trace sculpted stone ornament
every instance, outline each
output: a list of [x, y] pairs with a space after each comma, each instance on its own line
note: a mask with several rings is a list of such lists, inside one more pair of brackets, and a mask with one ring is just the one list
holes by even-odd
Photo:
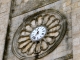
[[22, 24], [18, 27], [17, 31], [16, 31], [13, 39], [12, 48], [13, 53], [20, 59], [26, 59], [34, 57], [35, 59], [39, 59], [42, 58], [50, 53], [56, 49], [58, 45], [59, 45], [63, 38], [66, 32], [67, 27], [66, 18], [59, 12], [52, 9], [47, 9], [49, 10], [45, 10], [37, 12], [34, 14], [25, 18]]

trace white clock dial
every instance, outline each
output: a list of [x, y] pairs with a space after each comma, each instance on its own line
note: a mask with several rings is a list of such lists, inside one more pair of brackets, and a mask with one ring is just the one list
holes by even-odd
[[45, 27], [44, 26], [40, 26], [36, 28], [31, 32], [30, 37], [30, 39], [33, 41], [38, 41], [44, 37], [46, 33], [47, 32]]

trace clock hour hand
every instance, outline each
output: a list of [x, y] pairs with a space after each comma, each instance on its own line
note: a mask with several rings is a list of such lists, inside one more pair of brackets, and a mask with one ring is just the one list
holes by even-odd
[[39, 31], [37, 31], [37, 34], [39, 34]]

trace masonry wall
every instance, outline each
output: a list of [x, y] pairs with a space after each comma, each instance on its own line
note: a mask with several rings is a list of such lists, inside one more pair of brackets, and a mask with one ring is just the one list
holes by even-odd
[[73, 0], [72, 3], [72, 29], [73, 31], [72, 30], [73, 40], [73, 60], [80, 60], [80, 0]]
[[8, 24], [9, 20], [9, 16], [10, 10], [11, 0], [5, 0], [7, 1], [3, 0], [0, 0], [0, 60], [4, 59], [3, 58], [3, 54], [5, 49], [4, 50], [6, 36]]
[[[4, 60], [12, 60], [12, 58], [14, 58], [13, 60], [20, 60], [12, 53], [11, 48], [12, 39], [15, 32], [19, 26], [23, 21], [24, 17], [28, 17], [26, 16], [33, 14], [37, 11], [38, 11], [51, 8], [59, 11], [67, 17], [68, 27], [67, 32], [63, 40], [60, 44], [52, 53], [41, 59], [38, 60], [80, 60], [80, 45], [79, 47], [80, 43], [80, 39], [79, 34], [80, 36], [80, 32], [79, 29], [80, 31], [79, 24], [80, 24], [79, 17], [80, 19], [79, 15], [80, 17], [79, 11], [80, 13], [80, 1], [78, 0], [60, 0], [53, 3], [53, 0], [49, 3], [52, 3], [50, 4], [46, 2], [45, 3], [45, 4], [41, 6], [41, 4], [38, 6], [37, 7], [30, 6], [29, 3], [31, 3], [31, 0], [28, 3], [28, 0], [16, 0], [12, 1], [12, 5], [9, 4], [11, 4], [11, 1], [10, 0], [4, 1], [0, 0], [1, 4], [0, 2], [0, 22], [1, 20], [0, 25], [0, 37], [3, 37], [1, 38], [0, 39], [0, 52], [1, 50], [0, 55], [1, 59], [0, 60], [2, 60], [3, 56], [3, 52], [5, 51], [4, 56]], [[7, 35], [7, 39], [5, 39], [6, 37], [7, 29], [9, 23], [9, 31]], [[28, 5], [28, 8], [32, 7], [30, 8], [32, 9], [28, 10], [26, 10], [26, 8], [24, 7]], [[5, 40], [7, 44], [6, 45], [7, 48], [3, 49], [5, 45]], [[37, 5], [37, 3], [36, 0], [34, 0], [35, 2], [33, 3], [36, 3], [35, 6]], [[10, 5], [12, 8], [11, 9], [11, 13], [10, 10]], [[9, 20], [9, 14], [10, 16], [10, 23]], [[25, 9], [26, 11], [25, 13]], [[4, 20], [6, 21], [3, 21]]]
[[[61, 0], [54, 3], [49, 4], [45, 6], [44, 4], [44, 6], [39, 8], [37, 6], [36, 8], [38, 9], [33, 10], [35, 9], [31, 9], [31, 12], [27, 11], [29, 13], [24, 12], [26, 13], [21, 13], [23, 10], [22, 11], [20, 10], [22, 6], [23, 7], [25, 8], [24, 4], [25, 6], [25, 2], [27, 5], [27, 3], [25, 0], [24, 2], [16, 0], [16, 1], [11, 2], [13, 3], [12, 7], [15, 7], [13, 8], [15, 9], [11, 8], [11, 12], [13, 12], [11, 14], [10, 27], [9, 26], [10, 30], [9, 33], [8, 31], [9, 35], [8, 37], [10, 37], [6, 40], [10, 40], [6, 43], [9, 43], [7, 45], [7, 49], [6, 50], [4, 59], [8, 60], [12, 60], [13, 56], [14, 58], [14, 59], [18, 60], [14, 55], [11, 50], [12, 39], [15, 32], [19, 26], [23, 21], [23, 18], [28, 16], [29, 15], [33, 14], [37, 11], [38, 11], [51, 8], [59, 11], [64, 14], [67, 18], [68, 25], [68, 29], [66, 34], [62, 42], [52, 53], [41, 59], [38, 60], [52, 60], [57, 59], [55, 60], [59, 59], [58, 60], [62, 59], [63, 60], [68, 59], [72, 59], [72, 36], [71, 31], [72, 33], [72, 28], [71, 13], [71, 0], [66, 0], [68, 1], [64, 0]], [[35, 2], [37, 5], [36, 1]], [[45, 3], [47, 3], [46, 1]], [[30, 5], [29, 7], [31, 7]], [[18, 10], [15, 10], [16, 9]], [[25, 12], [25, 9], [24, 10]], [[68, 56], [69, 55], [71, 56]]]

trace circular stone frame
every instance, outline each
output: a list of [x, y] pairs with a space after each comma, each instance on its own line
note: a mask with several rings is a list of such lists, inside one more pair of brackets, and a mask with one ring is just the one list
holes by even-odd
[[[42, 14], [46, 14], [47, 13], [51, 14], [55, 14], [56, 17], [60, 19], [61, 23], [61, 27], [62, 27], [60, 34], [58, 37], [57, 39], [56, 37], [56, 40], [52, 46], [47, 50], [43, 53], [38, 55], [37, 59], [38, 57], [38, 59], [42, 58], [50, 53], [56, 49], [59, 44], [60, 44], [64, 37], [66, 33], [67, 27], [67, 20], [65, 16], [58, 11], [57, 11], [53, 9], [46, 9], [48, 10], [43, 10], [35, 13], [27, 17], [25, 17], [23, 23], [19, 26], [14, 35], [12, 43], [12, 52], [20, 59], [25, 59], [30, 58], [32, 57], [28, 57], [28, 56], [21, 53], [20, 50], [19, 51], [17, 45], [18, 47], [18, 41], [17, 41], [21, 31], [20, 29], [21, 29], [25, 26], [26, 22], [30, 23], [28, 21], [32, 19], [34, 17], [36, 17]], [[35, 57], [37, 56], [32, 56]]]

